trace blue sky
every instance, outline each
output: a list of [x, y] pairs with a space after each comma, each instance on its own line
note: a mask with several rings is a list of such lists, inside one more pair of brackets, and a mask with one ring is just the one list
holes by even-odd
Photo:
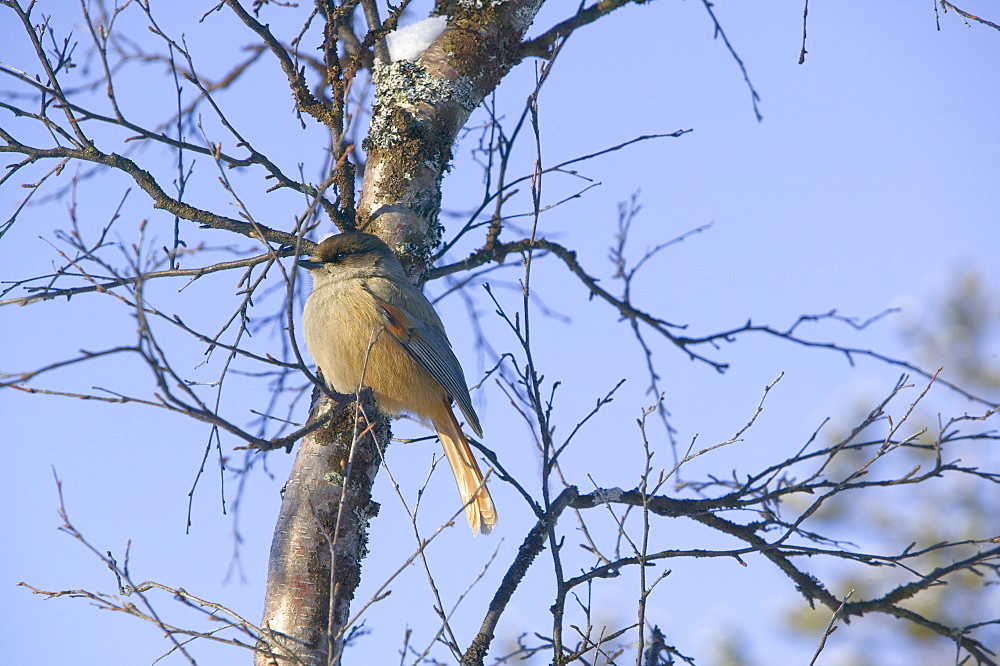
[[[645, 142], [579, 165], [578, 172], [601, 185], [541, 216], [541, 234], [578, 250], [581, 264], [616, 292], [608, 257], [619, 205], [636, 193], [642, 206], [627, 247], [634, 261], [648, 248], [710, 222], [711, 228], [655, 256], [632, 285], [634, 302], [699, 335], [740, 326], [748, 319], [785, 328], [801, 314], [830, 311], [865, 319], [893, 306], [906, 311], [862, 332], [824, 324], [802, 330], [807, 336], [904, 356], [901, 323], [921, 318], [964, 270], [977, 270], [987, 285], [1000, 285], [1000, 208], [999, 33], [945, 14], [937, 32], [932, 7], [851, 3], [810, 5], [808, 57], [800, 66], [801, 4], [716, 3], [715, 10], [761, 97], [762, 122], [756, 121], [745, 82], [699, 3], [658, 2], [621, 10], [569, 39], [541, 96], [542, 163], [550, 165], [646, 134], [694, 129], [682, 137]], [[234, 542], [235, 479], [212, 465], [194, 494], [191, 533], [185, 534], [188, 496], [209, 437], [206, 425], [151, 409], [7, 392], [0, 394], [7, 452], [0, 491], [5, 511], [0, 601], [7, 618], [0, 630], [10, 663], [148, 664], [169, 648], [153, 626], [70, 599], [43, 600], [14, 585], [20, 580], [44, 589], [114, 589], [114, 580], [95, 557], [60, 531], [53, 467], [62, 481], [68, 515], [96, 548], [121, 557], [130, 540], [132, 574], [224, 602], [254, 622], [260, 618], [267, 550], [290, 457], [274, 453], [246, 479]], [[694, 461], [684, 475], [747, 473], [795, 453], [825, 416], [848, 418], [858, 400], [875, 401], [888, 393], [901, 371], [864, 359], [853, 369], [838, 355], [753, 336], [706, 353], [732, 367], [722, 376], [649, 335], [678, 440], [706, 446], [729, 438], [750, 418], [766, 385], [785, 373], [745, 441]], [[635, 420], [650, 402], [643, 356], [624, 323], [553, 260], [538, 260], [532, 280], [539, 300], [569, 320], [534, 313], [536, 352], [547, 377], [561, 380], [556, 403], [557, 433], [567, 433], [620, 378], [629, 378], [613, 403], [585, 427], [564, 466], [575, 483], [633, 487], [642, 464]], [[736, 630], [760, 663], [807, 663], [816, 643], [791, 639], [774, 625], [798, 594], [760, 558], [745, 569], [733, 561], [678, 560], [652, 602], [648, 619], [668, 631], [668, 642], [708, 663], [718, 634]], [[110, 297], [92, 296], [0, 311], [0, 372], [10, 372], [135, 340], [132, 315]], [[472, 540], [463, 525], [446, 532], [429, 551], [444, 597], [453, 600], [471, 584], [495, 549], [498, 556], [453, 620], [461, 639], [468, 640], [531, 518], [513, 492], [494, 484], [502, 522], [492, 537]], [[272, 89], [249, 104], [226, 98], [229, 117], [286, 168], [315, 174], [323, 160], [321, 131], [299, 128], [279, 72], [267, 62], [236, 89], [242, 95]], [[412, 627], [421, 650], [434, 624], [423, 570], [411, 567], [372, 612], [365, 636], [348, 656], [357, 663], [397, 663], [404, 630]], [[4, 281], [45, 273], [57, 258], [53, 231], [70, 227], [66, 200], [29, 207], [0, 244]], [[473, 393], [489, 445], [522, 478], [537, 485], [537, 454], [530, 434], [494, 383]], [[161, 18], [165, 30], [185, 34], [204, 76], [219, 76], [225, 64], [208, 64], [211, 53], [236, 54], [252, 37], [224, 11], [197, 23], [204, 6], [184, 3]], [[375, 491], [383, 513], [373, 526], [362, 599], [408, 556], [412, 536], [385, 473]], [[150, 285], [147, 296], [163, 308], [182, 308], [188, 323], [215, 331], [230, 313], [237, 276], [220, 274], [177, 293], [183, 282]], [[149, 373], [125, 357], [66, 369], [31, 383], [37, 388], [88, 391], [95, 385], [135, 396], [152, 393]], [[550, 577], [544, 564], [536, 567], [499, 628], [504, 641], [524, 631], [547, 633]], [[120, 90], [130, 115], [142, 121], [161, 117], [172, 86], [157, 67], [126, 69]], [[289, 228], [303, 201], [284, 193], [265, 195], [259, 172], [230, 174], [254, 214], [276, 227]], [[475, 137], [460, 139], [444, 192], [446, 210], [469, 211], [482, 194], [481, 174], [468, 158]], [[411, 505], [438, 445], [425, 442], [391, 447], [388, 466]], [[154, 249], [169, 242], [171, 223], [132, 187], [115, 237], [131, 244], [141, 220], [148, 219], [147, 242]], [[118, 176], [99, 176], [78, 193], [77, 214], [94, 226], [111, 218], [129, 183]], [[467, 374], [477, 378], [493, 360], [477, 355], [463, 302], [451, 296], [438, 305]], [[230, 380], [222, 402], [234, 420], [247, 423], [269, 403], [265, 382]], [[215, 166], [202, 158], [188, 200], [233, 215], [232, 199], [218, 187]], [[535, 64], [528, 60], [509, 76], [497, 93], [498, 109], [513, 120], [534, 83]], [[594, 588], [600, 616], [625, 622], [634, 607], [635, 587], [614, 583]], [[422, 502], [426, 529], [444, 517], [454, 502], [451, 480], [439, 467]], [[203, 350], [163, 329], [164, 340], [177, 344], [179, 367], [206, 382], [218, 375], [220, 357], [199, 369]], [[665, 523], [656, 537], [672, 547], [726, 547], [723, 540], [688, 526]], [[472, 292], [494, 348], [509, 351], [514, 343], [479, 289]], [[489, 276], [506, 308], [518, 308], [517, 265]], [[553, 175], [542, 185], [545, 202], [554, 203], [583, 187], [577, 176]], [[196, 647], [203, 663], [247, 663], [248, 656], [230, 647]], [[23, 39], [0, 44], [0, 61], [30, 68]], [[155, 146], [135, 157], [170, 182], [170, 164]], [[529, 35], [565, 16], [555, 2], [540, 15]], [[524, 140], [513, 173], [528, 174], [535, 154]], [[190, 241], [230, 244], [226, 235], [185, 229]], [[654, 431], [659, 466], [672, 460], [663, 431]], [[250, 344], [261, 350], [280, 348], [279, 339], [261, 331]], [[0, 193], [4, 210], [11, 210], [24, 192], [8, 185]], [[188, 617], [164, 597], [157, 602], [178, 624]], [[959, 412], [978, 408], [941, 393], [940, 399]], [[223, 136], [205, 108], [205, 130], [211, 141]], [[400, 423], [400, 437], [427, 434], [417, 425]], [[10, 13], [0, 13], [3, 34], [17, 32]], [[99, 133], [119, 152], [123, 133]], [[525, 187], [511, 209], [531, 210]], [[275, 300], [260, 299], [260, 317], [275, 310]], [[75, 18], [59, 15], [55, 24], [73, 28]], [[235, 548], [241, 574], [230, 573]], [[223, 439], [226, 455], [239, 443]], [[280, 11], [268, 19], [283, 28]], [[453, 256], [473, 248], [472, 237]]]

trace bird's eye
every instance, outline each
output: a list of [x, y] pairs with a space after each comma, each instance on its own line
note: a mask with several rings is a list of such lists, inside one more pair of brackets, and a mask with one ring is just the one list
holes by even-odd
[[340, 252], [335, 255], [334, 254], [333, 261], [338, 263], [344, 260], [348, 255], [348, 253], [344, 252]]

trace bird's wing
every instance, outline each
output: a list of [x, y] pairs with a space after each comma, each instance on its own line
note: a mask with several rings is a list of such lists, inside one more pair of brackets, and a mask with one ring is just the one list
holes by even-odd
[[[387, 331], [395, 338], [414, 360], [438, 382], [458, 405], [470, 426], [478, 436], [482, 436], [481, 425], [472, 405], [464, 374], [445, 333], [439, 326], [422, 321], [403, 307], [392, 304], [369, 290], [382, 315], [383, 323]], [[435, 313], [432, 318], [435, 323], [440, 322]], [[433, 310], [427, 302], [427, 307], [433, 314]]]

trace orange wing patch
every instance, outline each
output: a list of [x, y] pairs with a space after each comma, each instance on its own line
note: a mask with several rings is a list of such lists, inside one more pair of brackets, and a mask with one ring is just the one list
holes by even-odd
[[413, 326], [411, 321], [404, 311], [386, 302], [376, 298], [375, 301], [382, 311], [384, 316], [383, 317], [385, 327], [392, 335], [402, 342], [406, 342], [410, 339]]

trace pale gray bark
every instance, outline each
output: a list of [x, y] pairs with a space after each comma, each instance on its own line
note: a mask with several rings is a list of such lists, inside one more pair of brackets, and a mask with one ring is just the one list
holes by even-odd
[[[290, 477], [283, 490], [282, 503], [272, 542], [262, 629], [271, 632], [260, 641], [254, 664], [258, 666], [299, 665], [319, 666], [339, 662], [349, 625], [350, 604], [360, 579], [361, 561], [366, 552], [368, 519], [377, 513], [377, 505], [371, 501], [371, 489], [389, 433], [388, 422], [376, 412], [371, 399], [361, 401], [342, 410], [330, 423], [305, 438], [299, 446]], [[323, 396], [313, 409], [314, 416], [336, 407], [330, 399]]]
[[[482, 8], [455, 6], [447, 29], [415, 63], [407, 61], [377, 65], [373, 74], [377, 96], [371, 128], [364, 145], [368, 157], [358, 207], [357, 227], [381, 236], [404, 260], [416, 280], [426, 273], [426, 259], [441, 234], [436, 221], [441, 203], [441, 180], [452, 158], [452, 145], [470, 114], [518, 60], [521, 41], [542, 0], [523, 0]], [[348, 482], [346, 493], [340, 483], [355, 421], [345, 417], [302, 441], [287, 487], [271, 550], [263, 627], [273, 632], [257, 655], [256, 666], [338, 664], [345, 636], [349, 630], [349, 604], [360, 577], [360, 561], [364, 557], [370, 488], [381, 461], [367, 438], [363, 457], [354, 452], [355, 475], [362, 483]], [[374, 435], [384, 445], [387, 428], [380, 428]], [[334, 526], [339, 511], [341, 523], [338, 532]], [[331, 567], [331, 551], [337, 560]]]

